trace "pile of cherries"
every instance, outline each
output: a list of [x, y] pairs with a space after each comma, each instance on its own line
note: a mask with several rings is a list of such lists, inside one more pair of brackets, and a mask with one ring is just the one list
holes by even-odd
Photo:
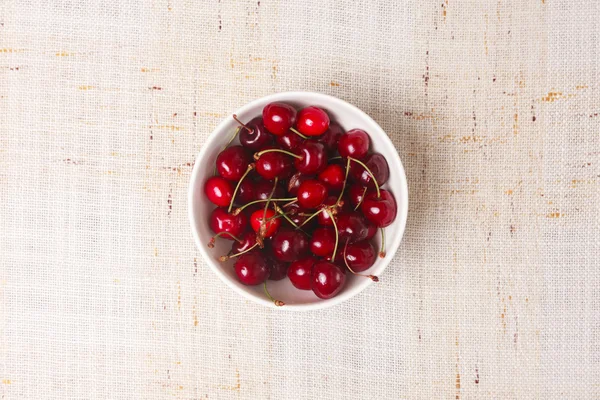
[[[386, 159], [380, 153], [370, 153], [370, 136], [360, 128], [344, 132], [340, 125], [332, 121], [324, 110], [315, 106], [309, 106], [298, 111], [288, 104], [275, 102], [264, 107], [262, 115], [244, 124], [233, 116], [240, 126], [229, 142], [217, 157], [215, 174], [205, 182], [204, 191], [208, 199], [216, 205], [209, 218], [210, 227], [215, 234], [208, 245], [212, 248], [217, 237], [233, 241], [230, 253], [220, 257], [220, 262], [235, 259], [234, 269], [239, 279], [245, 285], [263, 284], [266, 296], [278, 306], [285, 304], [269, 295], [266, 284], [267, 280], [281, 280], [287, 276], [295, 287], [302, 290], [311, 290], [320, 298], [327, 299], [336, 296], [345, 284], [347, 271], [356, 275], [370, 268], [378, 257], [385, 257], [385, 240], [384, 229], [394, 221], [397, 211], [396, 201], [391, 193], [381, 187], [389, 179], [389, 169]], [[381, 232], [381, 247], [378, 252], [372, 240], [379, 228]], [[237, 135], [241, 145], [230, 145]], [[377, 281], [376, 275], [361, 275]]]

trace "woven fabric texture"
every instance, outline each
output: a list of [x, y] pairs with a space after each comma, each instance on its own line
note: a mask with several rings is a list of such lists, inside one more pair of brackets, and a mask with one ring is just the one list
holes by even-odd
[[[600, 399], [600, 2], [588, 0], [335, 0], [193, 1], [189, 0], [115, 1], [0, 0], [0, 393], [4, 399], [477, 399]], [[316, 312], [290, 313], [267, 309], [242, 299], [209, 271], [193, 243], [187, 216], [187, 189], [194, 158], [215, 126], [239, 107], [266, 94], [292, 90], [318, 91], [342, 98], [370, 114], [391, 137], [406, 168], [410, 192], [409, 220], [403, 243], [379, 283], [338, 307]]]

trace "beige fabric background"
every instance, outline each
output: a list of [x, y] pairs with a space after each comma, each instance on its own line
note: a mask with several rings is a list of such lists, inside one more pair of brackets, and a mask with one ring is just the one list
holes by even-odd
[[[0, 391], [2, 398], [219, 399], [476, 399], [600, 399], [600, 48], [600, 2], [589, 0], [459, 0], [353, 1], [292, 0], [230, 1], [152, 0], [112, 1], [0, 0]], [[216, 124], [245, 103], [269, 93], [304, 89], [335, 95], [364, 109], [391, 135], [407, 171], [411, 202], [405, 240], [380, 282], [343, 305], [324, 311], [298, 314], [269, 310], [243, 300], [206, 268], [193, 243], [187, 219], [186, 192], [193, 159]]]

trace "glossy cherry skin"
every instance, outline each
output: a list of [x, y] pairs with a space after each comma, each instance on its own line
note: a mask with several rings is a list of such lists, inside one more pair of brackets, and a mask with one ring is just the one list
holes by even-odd
[[265, 231], [261, 233], [263, 238], [268, 238], [272, 237], [279, 228], [281, 224], [281, 220], [279, 218], [267, 220], [277, 215], [275, 211], [271, 209], [263, 210], [265, 209], [259, 209], [252, 214], [250, 218], [250, 223], [252, 228], [255, 232], [259, 233], [261, 226], [263, 223], [263, 217], [265, 217]]
[[341, 268], [330, 262], [319, 262], [314, 265], [312, 269], [311, 280], [311, 287], [314, 293], [321, 299], [328, 299], [334, 297], [342, 290], [346, 277]]
[[[378, 252], [373, 244], [368, 240], [364, 240], [359, 242], [349, 244], [345, 249], [345, 260], [349, 267], [355, 272], [361, 272], [370, 268], [375, 262], [378, 256]], [[344, 254], [344, 249], [342, 249], [342, 254]]]
[[[212, 212], [209, 218], [209, 224], [213, 232], [217, 233], [226, 232], [231, 234], [239, 238], [246, 228], [248, 221], [244, 213], [240, 213], [236, 216], [227, 212], [227, 209], [223, 208], [215, 208]], [[226, 239], [234, 240], [229, 234], [224, 234], [219, 237]]]
[[350, 203], [353, 209], [357, 207], [357, 205], [362, 203], [363, 197], [372, 191], [367, 188], [366, 192], [365, 189], [361, 184], [356, 183], [351, 185], [348, 191], [348, 196]]
[[[374, 176], [379, 186], [381, 186], [385, 184], [389, 178], [389, 167], [385, 158], [380, 153], [373, 153], [365, 157], [363, 161]], [[367, 187], [374, 188], [375, 186], [369, 173], [359, 163], [352, 162], [351, 165], [349, 174], [355, 182]]]
[[377, 232], [379, 230], [378, 229], [377, 225], [376, 225], [367, 219], [365, 217], [365, 219], [367, 223], [367, 230], [368, 232], [366, 237], [365, 240], [369, 240], [373, 238]]
[[297, 196], [300, 207], [306, 209], [314, 209], [320, 206], [326, 198], [327, 194], [327, 190], [326, 186], [322, 183], [316, 180], [307, 180], [300, 185]]
[[310, 106], [303, 109], [298, 113], [296, 127], [301, 133], [307, 136], [319, 136], [325, 133], [329, 126], [330, 120], [326, 112], [320, 108], [314, 106]]
[[245, 180], [240, 183], [235, 199], [235, 203], [240, 204], [245, 204], [254, 200], [255, 200], [255, 183], [248, 180]]
[[286, 228], [281, 228], [271, 240], [271, 246], [274, 257], [279, 261], [292, 262], [304, 256], [308, 252], [309, 246], [308, 240], [305, 234], [298, 230]]
[[327, 154], [324, 145], [318, 142], [310, 141], [306, 141], [297, 147], [296, 153], [302, 157], [294, 160], [294, 165], [297, 170], [307, 175], [319, 173], [321, 171], [327, 166]]
[[336, 220], [340, 241], [340, 243], [344, 243], [348, 239], [350, 243], [351, 243], [363, 240], [367, 237], [369, 231], [367, 222], [363, 216], [356, 212], [351, 212], [347, 213], [342, 213], [337, 216]]
[[[270, 195], [273, 189], [273, 182], [262, 180], [254, 183], [254, 196], [253, 200], [266, 200]], [[279, 183], [274, 190], [272, 198], [281, 198], [285, 197], [285, 190]]]
[[322, 227], [314, 230], [310, 242], [310, 248], [312, 253], [318, 257], [322, 257], [331, 256], [333, 252], [335, 244], [335, 231], [331, 228], [326, 228]]
[[377, 193], [372, 193], [366, 196], [361, 206], [361, 209], [366, 218], [380, 228], [387, 227], [395, 220], [397, 212], [397, 204], [392, 194], [385, 190], [380, 190], [381, 197], [377, 198]]
[[297, 112], [294, 108], [287, 104], [279, 102], [273, 102], [264, 107], [263, 112], [263, 122], [268, 131], [277, 136], [286, 133], [293, 126], [296, 121]]
[[224, 178], [231, 181], [238, 181], [243, 176], [252, 160], [250, 155], [244, 147], [237, 145], [235, 146], [231, 146], [221, 152], [217, 157], [216, 164], [218, 173]]
[[290, 196], [291, 197], [296, 196], [298, 191], [298, 189], [303, 182], [307, 180], [313, 179], [313, 178], [307, 175], [305, 175], [300, 172], [296, 172], [296, 173], [292, 175], [288, 181], [287, 187], [287, 191]]
[[252, 286], [260, 284], [266, 281], [270, 273], [270, 270], [266, 259], [258, 250], [253, 250], [240, 256], [235, 262], [234, 267], [236, 273], [239, 279], [243, 284]]
[[229, 205], [233, 196], [233, 192], [234, 188], [230, 182], [222, 177], [218, 176], [214, 176], [209, 178], [206, 182], [204, 186], [204, 192], [207, 198], [214, 204], [221, 207], [224, 207]]
[[292, 262], [287, 271], [287, 274], [292, 284], [297, 288], [303, 290], [311, 290], [311, 276], [312, 268], [316, 261], [315, 257], [309, 257]]
[[338, 143], [340, 138], [344, 133], [344, 131], [340, 125], [335, 122], [331, 122], [329, 127], [327, 131], [322, 135], [317, 138], [318, 141], [324, 144], [326, 151], [330, 154], [336, 152], [338, 147]]
[[290, 151], [294, 151], [306, 140], [301, 137], [292, 131], [288, 131], [283, 134], [279, 136], [276, 136], [276, 142], [284, 149]]
[[370, 145], [370, 139], [368, 135], [364, 130], [358, 129], [353, 129], [340, 137], [338, 144], [338, 152], [343, 158], [350, 157], [361, 159], [367, 155]]
[[[323, 209], [317, 216], [316, 218], [320, 226], [333, 226], [333, 221], [332, 223], [331, 217], [327, 209]], [[322, 204], [325, 206], [334, 206], [337, 202], [337, 196], [329, 195]], [[337, 212], [341, 212], [345, 210], [350, 211], [344, 204], [340, 210], [338, 207]]]
[[256, 162], [256, 172], [265, 179], [272, 180], [277, 177], [280, 179], [286, 179], [292, 175], [293, 171], [292, 167], [293, 163], [293, 158], [288, 155], [278, 152], [269, 152], [262, 154]]
[[252, 231], [247, 231], [239, 237], [240, 242], [234, 240], [232, 246], [232, 254], [236, 254], [247, 250], [256, 244], [256, 234]]
[[343, 167], [335, 164], [331, 164], [326, 166], [324, 170], [318, 175], [318, 179], [326, 185], [330, 190], [335, 191], [340, 191], [343, 187], [345, 176], [345, 172]]
[[266, 130], [262, 118], [256, 117], [245, 125], [251, 130], [242, 127], [239, 133], [239, 141], [242, 146], [253, 151], [258, 151], [272, 144], [273, 140], [273, 136]]
[[270, 274], [268, 279], [270, 280], [277, 281], [282, 279], [286, 277], [289, 265], [289, 264], [278, 260], [270, 256], [267, 260], [270, 268]]

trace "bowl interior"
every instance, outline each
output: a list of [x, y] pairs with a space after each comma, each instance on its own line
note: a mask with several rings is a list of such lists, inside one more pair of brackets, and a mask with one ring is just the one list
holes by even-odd
[[[283, 101], [299, 108], [310, 105], [320, 106], [327, 111], [331, 119], [337, 121], [346, 131], [355, 128], [363, 129], [370, 134], [373, 151], [381, 153], [387, 160], [390, 170], [390, 180], [383, 186], [395, 196], [398, 206], [397, 220], [385, 230], [387, 255], [384, 259], [378, 258], [373, 267], [366, 272], [379, 276], [393, 257], [400, 243], [406, 223], [408, 204], [408, 193], [405, 173], [395, 148], [385, 132], [367, 115], [355, 107], [339, 99], [322, 94], [305, 92], [289, 92], [274, 95], [259, 99], [239, 109], [236, 113], [241, 121], [247, 121], [262, 114], [263, 106], [274, 101]], [[263, 305], [275, 307], [264, 295], [262, 285], [251, 287], [241, 284], [237, 279], [233, 266], [234, 259], [224, 263], [218, 262], [218, 257], [229, 252], [232, 241], [218, 239], [215, 248], [210, 249], [206, 246], [213, 234], [208, 226], [208, 218], [214, 207], [203, 194], [203, 183], [212, 175], [217, 155], [235, 132], [237, 124], [232, 118], [227, 118], [213, 131], [196, 160], [190, 183], [189, 202], [190, 220], [196, 243], [207, 262], [217, 275], [232, 288], [244, 296]], [[280, 308], [291, 310], [324, 308], [341, 302], [358, 293], [373, 282], [369, 279], [354, 276], [348, 272], [346, 283], [342, 292], [332, 299], [324, 300], [318, 298], [310, 291], [297, 290], [287, 278], [277, 282], [271, 281], [267, 283], [270, 293], [276, 298], [284, 301], [287, 306]], [[381, 238], [378, 233], [375, 241], [379, 246]], [[236, 139], [233, 143], [240, 144]]]

